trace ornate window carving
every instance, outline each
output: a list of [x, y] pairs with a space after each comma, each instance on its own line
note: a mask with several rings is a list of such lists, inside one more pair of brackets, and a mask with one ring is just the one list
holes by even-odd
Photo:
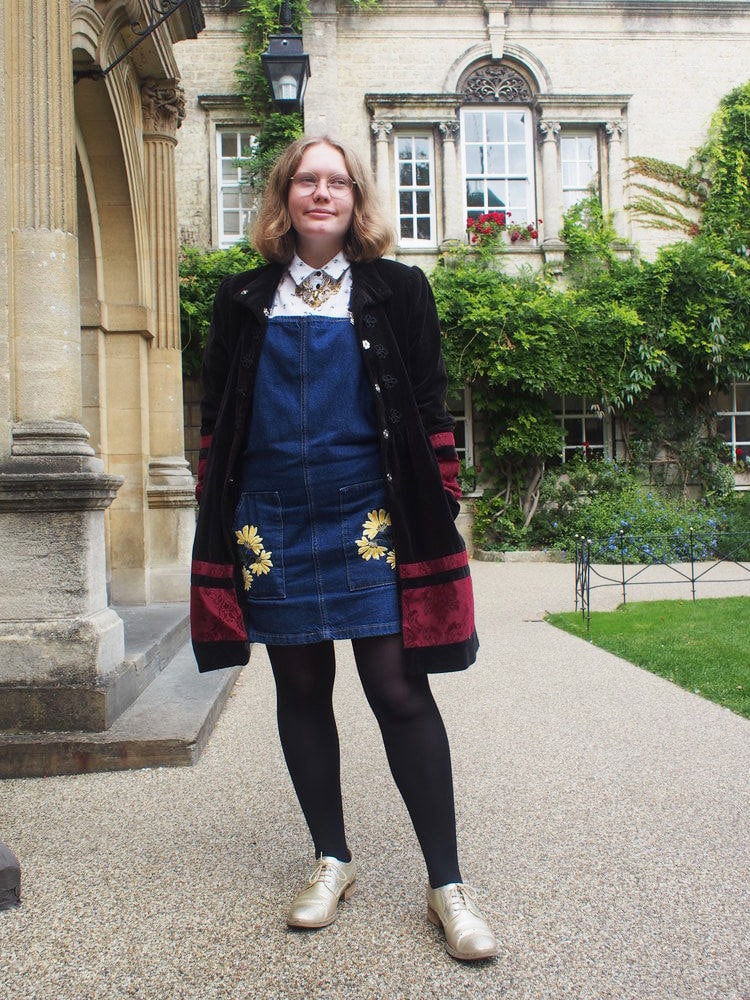
[[464, 81], [462, 92], [465, 103], [495, 103], [530, 104], [533, 98], [532, 90], [528, 82], [519, 71], [509, 65], [496, 63], [476, 68]]

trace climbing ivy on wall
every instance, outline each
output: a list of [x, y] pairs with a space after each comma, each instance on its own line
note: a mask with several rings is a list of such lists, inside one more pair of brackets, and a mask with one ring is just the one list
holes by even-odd
[[[302, 134], [302, 116], [298, 114], [280, 114], [273, 111], [271, 93], [262, 67], [260, 55], [267, 48], [270, 35], [277, 31], [280, 21], [281, 4], [276, 0], [246, 0], [241, 8], [243, 17], [242, 28], [244, 39], [243, 50], [236, 69], [240, 91], [245, 100], [246, 107], [252, 118], [260, 126], [255, 148], [243, 164], [252, 187], [260, 191], [279, 150]], [[294, 30], [301, 31], [304, 22], [310, 15], [309, 0], [291, 0], [290, 8]], [[347, 7], [361, 11], [377, 8], [381, 0], [346, 0]]]
[[707, 233], [716, 234], [727, 240], [735, 250], [750, 245], [750, 81], [730, 92], [723, 98], [713, 119], [708, 140], [699, 153], [707, 168], [710, 189], [703, 216], [703, 228]]
[[[654, 260], [620, 260], [610, 247], [612, 232], [597, 200], [578, 205], [566, 217], [562, 233], [568, 247], [563, 283], [545, 273], [510, 275], [502, 271], [502, 254], [489, 257], [465, 248], [445, 256], [431, 278], [445, 336], [445, 354], [454, 386], [470, 383], [486, 441], [480, 460], [498, 499], [492, 515], [527, 527], [537, 508], [545, 466], [561, 452], [562, 438], [548, 400], [563, 395], [583, 396], [601, 412], [618, 412], [631, 456], [671, 453], [683, 483], [698, 473], [706, 484], [705, 448], [695, 449], [695, 441], [714, 443], [713, 463], [722, 449], [715, 437], [716, 392], [750, 376], [750, 82], [722, 100], [707, 140], [687, 169], [644, 157], [634, 164], [647, 184], [658, 182], [641, 209], [651, 212], [659, 228], [673, 228], [686, 237], [659, 250]], [[647, 428], [639, 415], [650, 410], [656, 393], [664, 416]], [[674, 426], [685, 428], [688, 411], [697, 419], [689, 434], [676, 435]], [[684, 193], [664, 200], [664, 189]]]

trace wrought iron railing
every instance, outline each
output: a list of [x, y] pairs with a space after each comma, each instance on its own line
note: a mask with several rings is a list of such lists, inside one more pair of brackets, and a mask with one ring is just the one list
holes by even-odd
[[[590, 624], [592, 590], [615, 587], [621, 590], [623, 604], [627, 603], [628, 587], [648, 585], [655, 586], [689, 585], [692, 601], [696, 601], [696, 584], [708, 584], [750, 582], [750, 532], [723, 532], [718, 536], [688, 530], [678, 538], [673, 535], [632, 536], [622, 530], [604, 541], [581, 535], [576, 536], [575, 555], [575, 609], [581, 612], [588, 628]], [[731, 568], [732, 577], [711, 575], [718, 567]], [[644, 557], [635, 564], [630, 556], [634, 547]], [[649, 559], [649, 550], [661, 553], [671, 551], [679, 554], [669, 557], [659, 554]], [[607, 560], [597, 560], [597, 556], [606, 551]], [[656, 567], [662, 570], [658, 579], [654, 579]]]

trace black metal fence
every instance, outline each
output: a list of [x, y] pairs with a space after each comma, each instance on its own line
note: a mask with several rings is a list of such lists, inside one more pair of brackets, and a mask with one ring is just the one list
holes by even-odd
[[[689, 585], [692, 601], [696, 601], [696, 584], [750, 582], [750, 532], [722, 532], [719, 539], [688, 530], [678, 538], [673, 535], [634, 536], [621, 531], [603, 541], [582, 536], [576, 536], [575, 561], [576, 611], [580, 610], [589, 628], [592, 592], [602, 588], [618, 587], [621, 591], [623, 605], [627, 602], [628, 587], [640, 586]], [[636, 564], [631, 557], [635, 550], [641, 558]], [[711, 575], [720, 567], [721, 576]], [[671, 557], [664, 553], [680, 553]]]

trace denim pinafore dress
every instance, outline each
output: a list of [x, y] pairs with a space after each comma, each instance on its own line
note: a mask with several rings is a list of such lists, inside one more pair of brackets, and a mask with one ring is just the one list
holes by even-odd
[[401, 629], [391, 517], [386, 507], [372, 390], [366, 378], [351, 318], [281, 315], [270, 318], [258, 368], [254, 398], [241, 467], [241, 491], [233, 526], [244, 585], [244, 610], [249, 640], [271, 644], [297, 644], [398, 633]]

